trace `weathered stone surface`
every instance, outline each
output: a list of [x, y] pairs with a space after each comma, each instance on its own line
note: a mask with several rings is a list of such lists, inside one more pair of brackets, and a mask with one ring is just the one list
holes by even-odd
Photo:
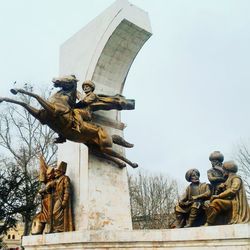
[[86, 230], [79, 232], [60, 233], [56, 234], [36, 236], [29, 236], [24, 238], [23, 243], [26, 250], [63, 249], [72, 249], [76, 250], [85, 249], [117, 249], [131, 249], [135, 250], [150, 249], [156, 249], [161, 250], [165, 249], [186, 250], [192, 250], [196, 249], [203, 250], [246, 250], [250, 249], [250, 224], [237, 224], [235, 225], [201, 227], [180, 229], [158, 230], [135, 230], [109, 231], [105, 230], [93, 231]]
[[[96, 85], [95, 93], [99, 93], [111, 95], [121, 94], [128, 73], [132, 63], [138, 52], [143, 45], [151, 35], [151, 29], [149, 19], [147, 13], [131, 4], [126, 0], [118, 0], [81, 30], [69, 39], [61, 46], [60, 57], [60, 75], [75, 74], [79, 81], [79, 91], [83, 81], [88, 80], [93, 80]], [[119, 230], [132, 229], [130, 209], [130, 204], [126, 169], [119, 169], [114, 165], [106, 161], [99, 159], [88, 153], [88, 148], [83, 145], [68, 142], [59, 146], [59, 159], [68, 162], [68, 174], [72, 182], [75, 194], [74, 203], [76, 226], [76, 230]], [[104, 127], [111, 135], [115, 134], [123, 136], [123, 131], [124, 126], [121, 126], [119, 111], [114, 110], [109, 111], [99, 111], [95, 121]], [[119, 146], [114, 146], [114, 149], [121, 154], [125, 154], [124, 149]], [[99, 117], [106, 118], [106, 124]]]
[[[91, 236], [93, 241], [103, 240], [118, 231], [124, 232], [132, 229], [127, 173], [127, 169], [118, 169], [115, 165], [90, 155], [86, 145], [70, 142], [59, 146], [58, 160], [68, 162], [67, 174], [70, 178], [73, 188], [73, 203], [76, 231], [72, 234], [57, 234], [23, 237], [23, 246], [28, 249], [82, 249], [82, 240], [88, 242]], [[78, 90], [81, 90], [81, 84], [86, 80], [95, 80], [96, 88], [95, 92], [109, 95], [121, 94], [128, 73], [133, 61], [141, 47], [151, 35], [151, 28], [147, 13], [131, 4], [126, 0], [117, 0], [114, 4], [63, 44], [60, 53], [60, 76], [75, 74], [79, 82]], [[119, 112], [115, 110], [109, 111], [99, 111], [95, 121], [106, 128], [109, 133], [122, 136], [124, 127], [121, 122]], [[120, 153], [125, 154], [124, 150], [117, 145], [114, 149]], [[91, 249], [97, 249], [95, 244]], [[98, 234], [102, 230], [104, 234]], [[106, 123], [102, 122], [106, 119]]]

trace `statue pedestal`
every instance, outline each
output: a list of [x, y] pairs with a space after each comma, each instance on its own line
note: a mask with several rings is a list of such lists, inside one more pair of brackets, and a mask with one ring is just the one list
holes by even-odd
[[68, 142], [60, 146], [58, 156], [58, 158], [68, 163], [66, 175], [70, 177], [72, 185], [73, 197], [73, 207], [76, 231], [89, 230], [125, 230], [132, 229], [129, 194], [127, 176], [127, 168], [121, 169], [108, 162], [88, 154], [88, 149], [85, 145], [71, 142]]
[[167, 250], [165, 249], [186, 250], [191, 250], [195, 249], [204, 250], [245, 250], [250, 249], [250, 224], [240, 224], [236, 225], [216, 226], [178, 229], [158, 230], [115, 230], [111, 231], [105, 230], [86, 230], [75, 232], [61, 233], [36, 236], [27, 236], [23, 238], [23, 245], [26, 250], [37, 250], [52, 249], [56, 250], [65, 249], [83, 250], [84, 249], [113, 250], [134, 249], [132, 250], [150, 249]]
[[[130, 68], [136, 56], [141, 48], [151, 35], [151, 31], [150, 22], [147, 13], [125, 0], [118, 0], [82, 29], [66, 41], [60, 48], [60, 74], [61, 76], [74, 74], [79, 80], [78, 90], [81, 90], [82, 83], [86, 80], [90, 80], [94, 81], [96, 86], [95, 93], [98, 93], [110, 95], [121, 94]], [[67, 162], [68, 166], [66, 174], [70, 177], [72, 183], [74, 199], [73, 206], [75, 217], [76, 231], [89, 230], [131, 230], [132, 228], [130, 209], [130, 202], [128, 186], [127, 172], [126, 168], [120, 169], [105, 160], [97, 158], [90, 154], [86, 146], [76, 143], [68, 142], [59, 146], [58, 160]], [[123, 125], [120, 121], [120, 116], [119, 111], [115, 110], [97, 112], [97, 117], [93, 121], [104, 127], [110, 135], [116, 135], [123, 136]], [[123, 147], [113, 145], [114, 150], [123, 155], [125, 154]]]

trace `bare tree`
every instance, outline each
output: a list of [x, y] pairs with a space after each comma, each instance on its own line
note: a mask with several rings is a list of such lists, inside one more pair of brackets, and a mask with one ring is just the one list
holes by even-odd
[[239, 166], [239, 172], [242, 176], [242, 178], [244, 182], [248, 199], [250, 199], [250, 149], [245, 145], [247, 144], [241, 144], [238, 149], [236, 156], [236, 160]]
[[[0, 146], [2, 147], [4, 155], [0, 161], [1, 170], [0, 173], [0, 188], [1, 192], [0, 199], [0, 219], [3, 223], [0, 228], [0, 231], [4, 232], [10, 227], [15, 226], [17, 216], [21, 215], [24, 225], [24, 235], [28, 234], [32, 218], [35, 214], [38, 203], [36, 199], [36, 196], [39, 185], [37, 181], [38, 169], [38, 159], [41, 153], [49, 164], [55, 162], [55, 155], [57, 148], [53, 142], [54, 132], [46, 126], [41, 125], [40, 122], [30, 115], [26, 110], [13, 105], [5, 105], [1, 115], [0, 116]], [[37, 106], [29, 96], [22, 96], [22, 101], [23, 101], [33, 106]], [[29, 91], [33, 90], [32, 86], [26, 84], [25, 89]]]
[[129, 183], [130, 197], [133, 228], [138, 229], [152, 229], [169, 228], [173, 227], [175, 220], [174, 211], [174, 207], [177, 201], [178, 195], [178, 189], [176, 181], [171, 180], [163, 175], [150, 175], [140, 172], [137, 176], [129, 175]]

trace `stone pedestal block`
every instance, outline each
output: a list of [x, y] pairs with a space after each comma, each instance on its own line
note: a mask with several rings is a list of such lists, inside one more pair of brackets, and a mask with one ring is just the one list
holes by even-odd
[[76, 227], [76, 231], [87, 230], [98, 230], [102, 229], [109, 230], [115, 229], [120, 230], [131, 229], [132, 227], [128, 186], [126, 168], [120, 169], [109, 163], [88, 154], [88, 149], [86, 146], [71, 142], [60, 146], [58, 158], [68, 163], [67, 174], [71, 178], [73, 193], [74, 214]]

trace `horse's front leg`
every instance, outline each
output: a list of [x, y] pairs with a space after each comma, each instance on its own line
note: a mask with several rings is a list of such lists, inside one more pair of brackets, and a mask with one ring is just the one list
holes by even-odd
[[42, 98], [38, 95], [28, 91], [26, 91], [22, 89], [17, 89], [15, 88], [10, 90], [12, 94], [16, 95], [18, 93], [24, 94], [35, 98], [45, 110], [52, 112], [55, 112], [55, 108], [54, 105], [53, 105], [47, 101]]
[[19, 105], [23, 107], [33, 116], [37, 119], [40, 119], [40, 111], [31, 106], [26, 103], [19, 101], [9, 98], [0, 98], [0, 103], [2, 102], [6, 102], [13, 103]]

